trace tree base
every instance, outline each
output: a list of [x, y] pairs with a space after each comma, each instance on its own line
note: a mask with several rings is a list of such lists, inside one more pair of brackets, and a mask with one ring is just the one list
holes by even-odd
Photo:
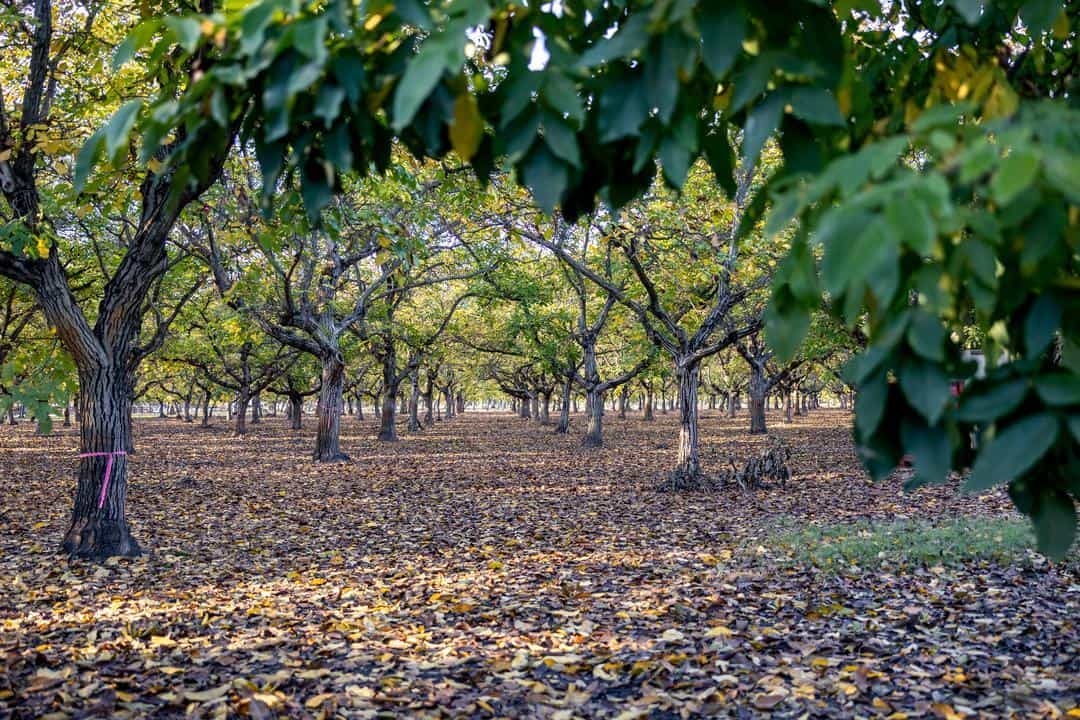
[[586, 448], [599, 448], [603, 446], [603, 442], [601, 438], [593, 437], [595, 436], [586, 435], [583, 439], [581, 445]]
[[95, 515], [89, 518], [82, 518], [74, 521], [65, 536], [61, 549], [72, 557], [97, 562], [102, 562], [111, 557], [139, 557], [143, 552], [131, 534], [126, 521], [119, 522]]
[[691, 470], [687, 468], [677, 468], [665, 475], [663, 480], [657, 489], [663, 492], [695, 492], [714, 489], [715, 485], [713, 479], [698, 470]]
[[339, 451], [335, 452], [321, 453], [317, 452], [313, 455], [313, 459], [321, 463], [328, 463], [351, 462], [350, 456], [343, 452]]

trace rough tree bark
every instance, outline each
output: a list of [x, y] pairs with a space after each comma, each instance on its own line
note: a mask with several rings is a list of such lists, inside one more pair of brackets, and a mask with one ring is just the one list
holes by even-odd
[[749, 396], [748, 401], [750, 420], [750, 434], [763, 434], [767, 433], [766, 420], [766, 405], [768, 386], [763, 368], [753, 362], [750, 366]]
[[334, 348], [320, 358], [322, 365], [322, 382], [317, 405], [317, 413], [318, 425], [315, 449], [313, 455], [314, 459], [320, 462], [331, 462], [348, 461], [350, 457], [340, 450], [340, 425], [343, 408], [344, 375], [345, 365], [341, 353]]
[[699, 435], [697, 397], [700, 368], [699, 362], [677, 363], [676, 368], [680, 417], [680, 424], [677, 463], [671, 477], [672, 485], [676, 487], [695, 486], [701, 473], [699, 451]]

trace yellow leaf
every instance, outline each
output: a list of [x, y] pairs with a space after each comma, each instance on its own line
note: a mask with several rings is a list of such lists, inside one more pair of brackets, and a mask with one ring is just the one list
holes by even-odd
[[1070, 27], [1070, 22], [1065, 9], [1062, 9], [1052, 27], [1052, 32], [1055, 38], [1063, 41], [1068, 35]]
[[319, 693], [321, 694], [310, 696], [302, 705], [310, 710], [318, 708], [330, 698], [334, 697], [334, 693]]
[[676, 629], [668, 629], [661, 636], [661, 640], [668, 642], [677, 642], [682, 640], [686, 637], [683, 633]]
[[726, 637], [731, 637], [734, 633], [730, 628], [723, 626], [714, 626], [705, 633], [705, 638]]
[[36, 249], [39, 257], [42, 258], [48, 257], [50, 249], [50, 244], [44, 236], [39, 235], [36, 239]]
[[151, 646], [158, 647], [173, 647], [177, 645], [177, 642], [173, 639], [167, 636], [152, 636], [150, 640]]
[[218, 687], [202, 691], [185, 691], [184, 696], [186, 700], [196, 702], [207, 702], [221, 698], [228, 694], [232, 687], [232, 683], [226, 683]]
[[464, 161], [469, 161], [475, 154], [483, 137], [483, 122], [480, 116], [476, 99], [470, 92], [464, 92], [455, 100], [454, 109], [454, 118], [449, 133], [453, 149]]
[[932, 711], [939, 717], [943, 718], [946, 720], [964, 720], [964, 716], [954, 710], [951, 706], [944, 703], [936, 703], [931, 706]]

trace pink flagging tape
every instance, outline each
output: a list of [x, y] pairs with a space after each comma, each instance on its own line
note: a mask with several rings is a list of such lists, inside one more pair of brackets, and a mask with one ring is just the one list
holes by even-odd
[[126, 456], [126, 451], [115, 451], [111, 452], [105, 452], [83, 453], [78, 456], [79, 458], [98, 457], [108, 457], [101, 491], [99, 499], [98, 510], [102, 509], [105, 501], [107, 491], [110, 481], [115, 456], [121, 455]]

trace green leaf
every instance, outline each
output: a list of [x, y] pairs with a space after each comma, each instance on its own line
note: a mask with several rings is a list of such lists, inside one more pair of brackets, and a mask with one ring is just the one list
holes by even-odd
[[961, 394], [957, 417], [960, 421], [974, 423], [989, 423], [1014, 411], [1026, 397], [1029, 388], [1027, 380], [1017, 379], [1004, 383], [991, 385], [986, 391], [966, 390]]
[[523, 180], [530, 189], [539, 206], [550, 215], [557, 205], [567, 184], [568, 174], [566, 167], [548, 148], [546, 144], [535, 144], [523, 164]]
[[184, 17], [171, 15], [165, 18], [165, 25], [173, 32], [177, 42], [185, 51], [190, 53], [196, 49], [202, 36], [201, 22], [197, 18], [188, 16]]
[[900, 386], [910, 405], [931, 425], [937, 424], [951, 398], [951, 385], [948, 378], [937, 364], [909, 360], [901, 368], [899, 374]]
[[808, 123], [831, 126], [841, 126], [845, 124], [845, 120], [834, 95], [828, 89], [804, 86], [792, 87], [788, 92], [788, 101], [791, 106], [793, 114]]
[[929, 257], [933, 252], [937, 234], [936, 225], [925, 203], [910, 193], [894, 196], [886, 207], [885, 216], [891, 226], [904, 245], [923, 257]]
[[580, 150], [575, 132], [559, 118], [549, 113], [545, 113], [542, 123], [545, 141], [550, 149], [560, 158], [576, 168], [581, 168], [581, 161]]
[[874, 378], [858, 386], [855, 401], [855, 426], [860, 436], [864, 438], [870, 437], [880, 424], [887, 404], [889, 385], [886, 374], [878, 373]]
[[439, 48], [430, 48], [426, 42], [418, 55], [409, 62], [395, 92], [392, 111], [392, 124], [394, 131], [400, 132], [410, 125], [424, 102], [439, 83], [443, 74], [447, 68], [447, 57]]
[[947, 480], [951, 469], [951, 460], [952, 450], [946, 430], [941, 427], [930, 427], [920, 424], [906, 422], [902, 425], [901, 436], [904, 449], [913, 456], [916, 478], [919, 485], [943, 483]]
[[980, 451], [965, 486], [966, 492], [978, 492], [1018, 479], [1029, 469], [1037, 463], [1056, 441], [1060, 425], [1054, 415], [1040, 414], [1022, 419], [1004, 429]]
[[1042, 353], [1051, 343], [1062, 325], [1063, 313], [1063, 308], [1054, 295], [1045, 292], [1037, 298], [1029, 310], [1025, 320], [1025, 347], [1029, 357], [1035, 357]]
[[625, 77], [606, 88], [600, 98], [600, 113], [597, 121], [601, 142], [611, 142], [622, 138], [636, 135], [649, 113], [648, 103], [640, 82], [634, 77]]
[[1052, 153], [1043, 158], [1045, 172], [1048, 180], [1071, 202], [1075, 204], [1080, 204], [1080, 155], [1061, 153]]
[[113, 58], [112, 68], [117, 71], [133, 58], [135, 53], [142, 49], [152, 40], [154, 35], [161, 28], [161, 21], [157, 18], [150, 18], [137, 25], [124, 39], [117, 48]]
[[692, 42], [678, 26], [672, 26], [660, 39], [644, 63], [644, 78], [651, 104], [658, 108], [657, 118], [665, 125], [669, 124], [675, 109], [680, 90], [680, 72], [688, 69], [693, 60], [696, 49]]
[[699, 25], [702, 38], [703, 61], [716, 80], [721, 81], [734, 64], [742, 48], [746, 28], [745, 11], [739, 2], [705, 2], [698, 4], [701, 10]]
[[1040, 35], [1050, 29], [1061, 12], [1063, 3], [1059, 0], [1030, 0], [1021, 7], [1020, 15], [1023, 22], [1033, 37]]
[[783, 110], [783, 100], [779, 95], [774, 93], [756, 106], [749, 112], [745, 121], [742, 148], [743, 161], [746, 166], [750, 166], [755, 163], [764, 145], [768, 139], [777, 129]]
[[860, 282], [867, 272], [874, 266], [882, 251], [880, 243], [883, 239], [880, 233], [871, 234], [867, 231], [876, 222], [871, 214], [863, 210], [842, 207], [829, 213], [819, 225], [815, 239], [824, 246], [824, 255], [822, 263], [822, 278], [826, 289], [831, 295], [840, 296], [851, 284]]
[[331, 200], [333, 193], [330, 183], [330, 179], [332, 171], [325, 163], [317, 162], [310, 162], [306, 168], [302, 178], [301, 193], [306, 212], [311, 223], [318, 224], [322, 211]]
[[394, 9], [401, 17], [405, 22], [426, 31], [430, 32], [434, 27], [430, 9], [425, 4], [419, 0], [395, 0], [394, 5]]
[[330, 128], [339, 115], [341, 106], [347, 94], [343, 88], [334, 84], [324, 83], [318, 93], [314, 109], [314, 115], [322, 119], [325, 126]]
[[1022, 149], [1013, 149], [1009, 154], [1000, 164], [997, 172], [991, 182], [990, 189], [994, 199], [1000, 205], [1007, 205], [1034, 182], [1039, 168], [1039, 156], [1030, 150]]
[[1062, 372], [1038, 376], [1034, 381], [1035, 390], [1044, 403], [1051, 406], [1067, 406], [1080, 404], [1080, 377], [1074, 374]]
[[573, 81], [562, 73], [549, 70], [546, 75], [546, 79], [541, 94], [542, 99], [553, 110], [568, 117], [580, 126], [584, 123], [585, 111], [583, 102]]
[[1074, 416], [1069, 418], [1068, 423], [1069, 429], [1077, 443], [1080, 443], [1080, 416]]
[[121, 106], [108, 122], [105, 129], [105, 155], [109, 162], [115, 166], [119, 165], [129, 150], [129, 136], [137, 118], [138, 113], [143, 104], [143, 100], [131, 100]]
[[1077, 533], [1077, 512], [1073, 499], [1065, 492], [1042, 492], [1035, 507], [1032, 519], [1035, 527], [1038, 550], [1053, 560], [1063, 560], [1071, 548]]
[[658, 153], [665, 178], [672, 187], [678, 189], [682, 187], [686, 180], [693, 158], [689, 150], [680, 143], [673, 137], [669, 135], [662, 139]]
[[770, 303], [765, 312], [764, 319], [766, 342], [775, 352], [781, 362], [789, 361], [793, 358], [808, 334], [812, 314], [803, 308], [797, 306], [786, 308], [784, 312], [780, 312], [774, 303]]
[[616, 59], [628, 57], [645, 46], [649, 39], [648, 26], [648, 14], [644, 12], [637, 12], [629, 17], [623, 25], [609, 38], [602, 39], [585, 51], [577, 63], [578, 67], [585, 69]]
[[734, 169], [734, 158], [732, 150], [726, 136], [726, 132], [722, 129], [717, 129], [705, 136], [702, 140], [704, 154], [717, 181], [727, 194], [729, 198], [734, 196], [736, 192], [736, 186], [733, 175]]
[[946, 329], [937, 317], [923, 310], [918, 310], [913, 313], [907, 333], [908, 342], [918, 355], [926, 359], [938, 362], [945, 362], [945, 352], [944, 345], [947, 334]]
[[106, 129], [102, 127], [93, 133], [83, 145], [79, 152], [76, 160], [73, 184], [74, 190], [78, 193], [82, 192], [92, 170], [102, 153]]
[[948, 0], [948, 4], [954, 8], [969, 25], [975, 25], [978, 21], [981, 15], [982, 9], [982, 0]]

